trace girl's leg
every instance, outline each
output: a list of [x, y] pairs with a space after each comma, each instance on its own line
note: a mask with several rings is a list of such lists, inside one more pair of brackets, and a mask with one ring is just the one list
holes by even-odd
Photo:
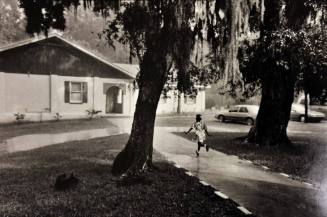
[[196, 151], [197, 158], [199, 156], [199, 152], [202, 145], [202, 143], [200, 142], [198, 142], [198, 147]]
[[204, 146], [202, 142], [198, 142], [198, 151], [200, 151], [200, 148]]
[[208, 152], [210, 147], [206, 142], [205, 147], [207, 152]]

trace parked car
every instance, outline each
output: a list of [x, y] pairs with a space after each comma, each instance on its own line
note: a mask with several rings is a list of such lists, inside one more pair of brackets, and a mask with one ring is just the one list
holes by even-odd
[[[305, 120], [305, 109], [304, 105], [300, 104], [293, 104], [292, 107], [291, 111], [291, 115], [290, 119], [292, 120], [304, 122]], [[323, 113], [315, 111], [313, 111], [310, 109], [308, 109], [308, 121], [311, 122], [319, 122], [325, 118], [325, 116]]]
[[[312, 104], [308, 105], [311, 111], [316, 111], [324, 114], [325, 116], [325, 120], [327, 117], [327, 101], [322, 104], [321, 103], [320, 101], [316, 102], [312, 102]], [[305, 100], [302, 98], [300, 98], [297, 103], [298, 104], [300, 104], [304, 106], [305, 104]]]
[[244, 123], [248, 125], [253, 125], [255, 121], [259, 108], [259, 106], [255, 105], [235, 105], [226, 110], [220, 110], [215, 117], [219, 122], [223, 122], [227, 121], [238, 122]]

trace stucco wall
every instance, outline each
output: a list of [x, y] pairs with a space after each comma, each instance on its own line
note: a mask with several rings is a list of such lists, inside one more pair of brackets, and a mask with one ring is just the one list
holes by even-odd
[[[69, 114], [87, 114], [86, 110], [101, 110], [101, 115], [108, 115], [105, 113], [106, 109], [106, 92], [104, 89], [104, 84], [113, 84], [122, 85], [127, 89], [123, 93], [123, 114], [129, 115], [131, 110], [130, 105], [131, 105], [130, 100], [130, 81], [122, 79], [111, 79], [94, 77], [79, 77], [65, 76], [61, 76], [54, 75], [52, 78], [52, 84], [53, 92], [52, 90], [54, 96], [52, 100], [52, 112], [56, 113], [57, 112], [68, 115]], [[87, 92], [88, 97], [87, 103], [77, 104], [65, 103], [64, 97], [65, 95], [65, 91], [64, 82], [66, 81], [83, 82], [87, 82], [88, 91]]]
[[[157, 114], [163, 114], [176, 113], [177, 111], [178, 103], [177, 90], [172, 90], [167, 93], [168, 98], [167, 98], [165, 104], [162, 99], [159, 102], [157, 110]], [[184, 101], [184, 94], [181, 94], [181, 105], [180, 103], [181, 108], [181, 112], [186, 112], [184, 113], [191, 112], [203, 112], [205, 109], [205, 91], [203, 90], [199, 90], [197, 95], [196, 98], [196, 103], [192, 104], [186, 104]], [[138, 89], [133, 95], [133, 98], [134, 104], [132, 107], [134, 112], [138, 95]]]
[[[52, 75], [51, 78], [52, 89], [52, 93], [53, 99], [52, 97], [51, 104], [52, 108], [51, 112], [54, 113], [58, 112], [62, 114], [69, 114], [71, 113], [83, 115], [81, 114], [87, 114], [86, 110], [92, 110], [93, 85], [92, 78], [90, 77], [78, 77], [66, 76], [62, 76]], [[87, 82], [88, 91], [87, 92], [87, 103], [79, 103], [75, 104], [69, 103], [65, 103], [65, 81], [74, 82]]]
[[0, 77], [1, 88], [1, 92], [2, 102], [1, 111], [5, 113], [28, 113], [43, 112], [48, 111], [50, 107], [49, 93], [49, 76], [43, 75], [31, 75], [25, 74], [7, 73], [3, 73]]
[[167, 97], [165, 100], [164, 96], [160, 96], [162, 97], [160, 98], [157, 110], [157, 114], [159, 114], [172, 113], [177, 112], [177, 108], [178, 100], [177, 91], [172, 90], [167, 93]]
[[131, 80], [120, 79], [100, 78], [95, 78], [95, 109], [97, 110], [101, 110], [103, 115], [109, 115], [105, 113], [106, 109], [106, 90], [104, 90], [104, 84], [117, 84], [117, 86], [124, 89], [123, 94], [123, 114], [126, 115], [132, 115], [132, 85]]
[[[133, 95], [131, 79], [110, 79], [94, 77], [82, 77], [64, 76], [52, 75], [48, 76], [44, 75], [31, 75], [0, 72], [0, 122], [8, 122], [15, 121], [14, 113], [21, 113], [25, 114], [25, 121], [30, 121], [51, 120], [55, 119], [55, 114], [59, 113], [63, 119], [82, 118], [86, 118], [87, 114], [86, 110], [101, 110], [100, 115], [113, 115], [105, 113], [106, 107], [106, 92], [104, 89], [104, 84], [116, 84], [119, 86], [124, 88], [123, 95], [123, 111], [122, 115], [132, 115]], [[65, 81], [78, 82], [87, 82], [87, 103], [73, 104], [65, 102]]]
[[195, 103], [189, 104], [185, 103], [184, 96], [184, 94], [181, 95], [181, 101], [182, 99], [181, 108], [181, 112], [203, 112], [205, 109], [205, 91], [203, 90], [199, 90], [197, 95], [196, 96]]
[[[0, 114], [1, 112], [0, 122], [15, 121], [13, 114], [18, 112], [26, 114], [25, 120], [39, 121], [40, 119], [45, 120], [51, 120], [55, 119], [55, 114], [59, 113], [63, 119], [80, 118], [86, 118], [87, 114], [86, 110], [101, 110], [100, 115], [114, 115], [112, 114], [106, 114], [106, 93], [105, 86], [117, 84], [117, 86], [123, 88], [123, 111], [122, 115], [133, 115], [135, 110], [135, 106], [138, 94], [138, 90], [133, 90], [132, 80], [128, 79], [114, 79], [94, 77], [81, 77], [50, 75], [32, 75], [9, 73], [0, 73]], [[73, 104], [65, 102], [65, 81], [78, 82], [87, 82], [88, 91], [87, 92], [87, 103]], [[178, 103], [177, 90], [168, 92], [168, 98], [160, 100], [157, 111], [158, 114], [171, 113], [177, 112]], [[183, 93], [181, 96], [181, 112], [203, 112], [205, 104], [205, 91], [199, 91], [196, 97], [196, 103], [192, 104], [185, 104]]]

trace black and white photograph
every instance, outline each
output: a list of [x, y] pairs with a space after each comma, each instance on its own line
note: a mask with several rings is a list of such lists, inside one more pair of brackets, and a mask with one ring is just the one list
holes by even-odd
[[327, 0], [0, 0], [0, 217], [327, 217]]

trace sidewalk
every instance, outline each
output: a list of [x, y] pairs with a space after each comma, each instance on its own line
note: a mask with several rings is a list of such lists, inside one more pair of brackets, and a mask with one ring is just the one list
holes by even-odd
[[200, 153], [200, 157], [196, 159], [195, 155], [196, 143], [175, 135], [171, 132], [176, 132], [177, 128], [157, 128], [155, 132], [154, 148], [167, 157], [167, 159], [176, 163], [182, 167], [190, 171], [195, 175], [213, 186], [240, 204], [259, 216], [264, 217], [320, 217], [327, 216], [326, 210], [324, 211], [327, 202], [322, 193], [303, 183], [292, 180], [277, 173], [266, 171], [262, 168], [254, 165], [247, 161], [241, 160], [234, 156], [229, 156], [217, 151], [211, 150], [207, 153], [203, 148]]

